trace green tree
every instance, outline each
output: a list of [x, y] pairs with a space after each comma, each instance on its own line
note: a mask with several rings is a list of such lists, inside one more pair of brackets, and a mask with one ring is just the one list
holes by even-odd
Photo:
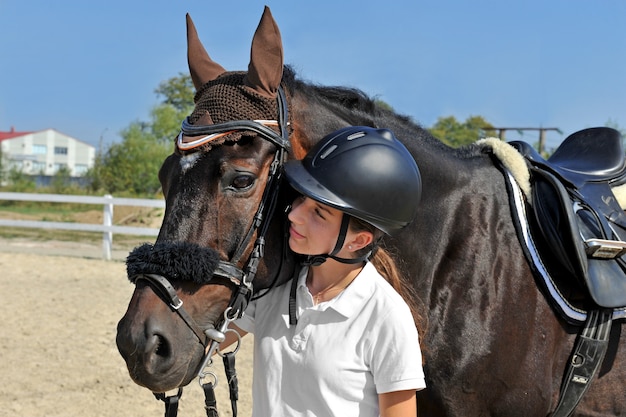
[[157, 140], [168, 142], [179, 132], [181, 121], [193, 111], [195, 90], [190, 76], [182, 74], [171, 78], [166, 81], [161, 83], [155, 91], [158, 96], [163, 97], [162, 102], [151, 111], [151, 119], [150, 130]]
[[112, 193], [126, 193], [144, 195], [149, 195], [158, 192], [160, 188], [157, 175], [162, 162], [172, 150], [172, 143], [179, 131], [181, 121], [190, 114], [193, 109], [194, 88], [190, 77], [181, 74], [161, 83], [155, 91], [161, 102], [150, 111], [150, 122], [135, 121], [120, 133], [123, 141], [110, 145], [107, 149], [97, 156], [94, 166], [88, 173], [92, 189]]
[[6, 176], [7, 176], [6, 169], [7, 165], [5, 161], [4, 154], [3, 154], [1, 146], [0, 147], [0, 187], [4, 184]]
[[384, 108], [385, 109], [389, 111], [394, 111], [393, 107], [390, 104], [383, 100], [379, 99], [375, 99], [374, 101], [378, 107]]
[[26, 174], [20, 169], [15, 167], [11, 167], [8, 173], [8, 181], [10, 190], [16, 192], [31, 192], [35, 190], [36, 186], [35, 182], [33, 177]]
[[468, 145], [491, 134], [490, 130], [493, 130], [493, 126], [489, 123], [481, 116], [470, 116], [464, 122], [460, 122], [453, 116], [439, 117], [437, 121], [432, 127], [428, 129], [433, 135], [445, 143], [451, 146], [456, 147]]
[[151, 133], [144, 131], [140, 122], [134, 122], [126, 129], [121, 134], [123, 138], [122, 142], [113, 144], [107, 150], [97, 161], [89, 175], [94, 189], [101, 189], [110, 193], [123, 193], [135, 195], [148, 195], [156, 193], [160, 188], [158, 177], [158, 171], [163, 161], [171, 151], [171, 144], [158, 141]]
[[52, 179], [50, 184], [52, 193], [61, 194], [65, 193], [72, 188], [71, 177], [71, 170], [66, 166], [61, 166], [55, 174]]

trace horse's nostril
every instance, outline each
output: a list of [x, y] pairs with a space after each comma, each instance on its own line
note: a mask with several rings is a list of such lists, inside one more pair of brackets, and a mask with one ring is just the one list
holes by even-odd
[[172, 352], [172, 346], [166, 337], [158, 333], [153, 333], [146, 341], [142, 363], [142, 366], [148, 374], [156, 375], [162, 372], [170, 366], [173, 359]]
[[155, 355], [157, 355], [161, 357], [169, 357], [171, 354], [171, 349], [170, 345], [165, 338], [160, 335], [156, 335], [157, 340], [156, 345], [156, 347], [154, 351]]

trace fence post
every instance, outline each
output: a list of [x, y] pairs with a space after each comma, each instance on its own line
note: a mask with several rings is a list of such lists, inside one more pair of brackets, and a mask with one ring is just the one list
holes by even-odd
[[[112, 248], [113, 232], [109, 230], [103, 232], [103, 256], [105, 260], [111, 260], [112, 256]], [[113, 222], [113, 203], [105, 203], [103, 206], [103, 226], [108, 227], [112, 226]], [[112, 195], [108, 194], [104, 196], [107, 199], [112, 199]]]

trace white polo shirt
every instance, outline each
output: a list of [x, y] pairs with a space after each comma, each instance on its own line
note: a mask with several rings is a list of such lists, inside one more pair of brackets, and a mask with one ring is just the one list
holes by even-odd
[[289, 297], [291, 282], [274, 289], [270, 293], [249, 305], [243, 318], [236, 322], [237, 326], [254, 335], [253, 416], [264, 417], [299, 416], [375, 417], [379, 415], [378, 394], [402, 390], [422, 390], [425, 386], [418, 336], [409, 308], [401, 297], [371, 264], [367, 263], [361, 272], [347, 288], [332, 300], [315, 305], [306, 285], [307, 268], [303, 268], [298, 278], [297, 299], [298, 325], [289, 326]]

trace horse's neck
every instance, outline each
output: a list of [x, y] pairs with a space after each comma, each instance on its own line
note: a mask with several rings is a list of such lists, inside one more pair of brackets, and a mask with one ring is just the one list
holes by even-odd
[[[452, 152], [452, 148], [449, 148], [433, 137], [424, 129], [412, 122], [407, 118], [389, 113], [371, 114], [366, 113], [361, 110], [344, 107], [339, 103], [329, 103], [313, 98], [301, 91], [296, 91], [291, 97], [290, 111], [291, 115], [290, 120], [292, 129], [291, 140], [296, 159], [301, 159], [314, 144], [327, 134], [344, 127], [352, 125], [360, 125], [390, 129], [407, 147], [411, 148], [413, 142], [433, 149], [433, 153]], [[304, 150], [304, 154], [300, 154]]]
[[335, 114], [330, 111], [319, 103], [309, 101], [300, 94], [293, 96], [290, 108], [291, 114], [290, 120], [291, 126], [290, 143], [291, 141], [293, 156], [296, 159], [302, 159], [313, 146], [327, 134], [348, 124]]
[[[477, 148], [471, 147], [463, 151], [446, 146], [427, 131], [405, 118], [388, 113], [371, 115], [356, 111], [352, 114], [349, 109], [335, 111], [321, 102], [297, 94], [292, 103], [292, 134], [291, 139], [295, 157], [301, 159], [312, 146], [325, 135], [341, 127], [358, 124], [388, 128], [406, 145], [418, 164], [423, 179], [423, 192], [417, 219], [397, 238], [388, 242], [406, 267], [408, 276], [412, 279], [421, 296], [429, 299], [437, 271], [443, 271], [437, 279], [459, 279], [460, 274], [448, 271], [452, 266], [436, 263], [432, 259], [445, 259], [441, 252], [454, 252], [468, 243], [474, 244], [478, 232], [465, 230], [470, 224], [462, 218], [471, 209], [474, 216], [480, 217], [479, 213], [490, 213], [497, 207], [506, 207], [506, 194], [501, 175], [491, 162], [488, 156], [479, 152]], [[501, 194], [501, 198], [484, 197]], [[487, 228], [496, 226], [488, 224], [483, 226]], [[474, 249], [468, 246], [469, 253]]]
[[477, 177], [484, 174], [484, 170], [497, 171], [486, 155], [480, 153], [478, 147], [471, 147], [463, 151], [449, 147], [434, 137], [427, 131], [406, 117], [383, 111], [366, 112], [361, 109], [353, 109], [315, 97], [315, 92], [306, 95], [304, 91], [295, 91], [291, 96], [291, 141], [293, 149], [293, 156], [297, 159], [302, 159], [310, 148], [325, 135], [340, 128], [350, 125], [364, 125], [390, 129], [409, 150], [418, 164], [424, 183], [423, 193], [424, 197], [423, 201], [432, 201], [446, 198], [447, 194], [478, 191], [483, 184]]

